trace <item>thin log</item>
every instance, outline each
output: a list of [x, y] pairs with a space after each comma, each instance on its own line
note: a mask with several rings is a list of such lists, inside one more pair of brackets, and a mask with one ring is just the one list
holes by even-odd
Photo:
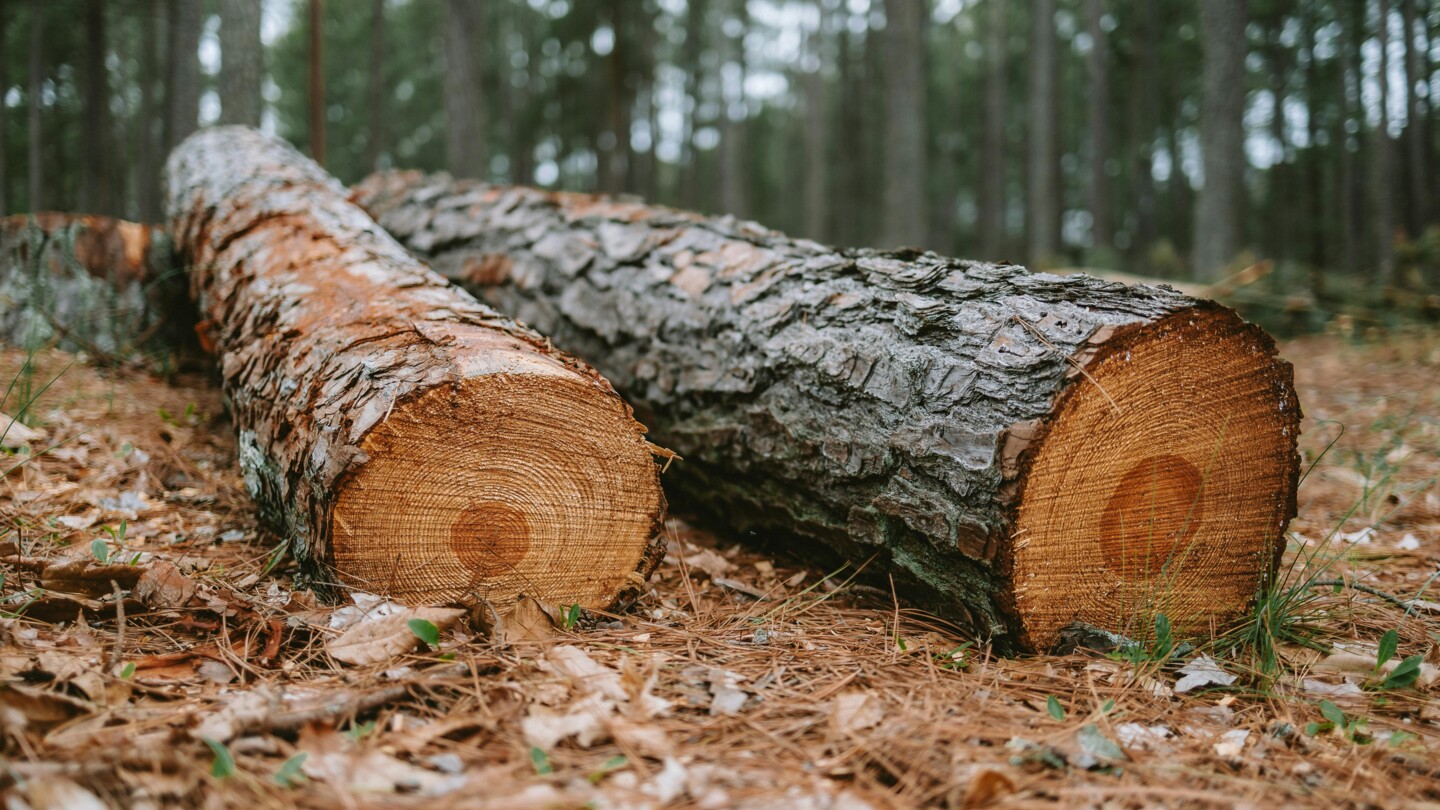
[[747, 536], [779, 541], [802, 555], [822, 549], [857, 564], [873, 557], [911, 602], [991, 637], [1001, 651], [1050, 648], [1074, 622], [1141, 637], [1164, 612], [1179, 632], [1203, 632], [1236, 618], [1275, 568], [1295, 505], [1299, 411], [1290, 367], [1264, 332], [1223, 307], [1158, 287], [1132, 287], [1083, 276], [1067, 278], [916, 252], [840, 251], [728, 218], [710, 218], [627, 200], [392, 173], [373, 176], [354, 190], [355, 198], [406, 246], [498, 307], [536, 326], [598, 366], [637, 406], [662, 440], [685, 457], [667, 481], [684, 504], [707, 510]]
[[177, 249], [190, 270], [192, 292], [211, 330], [239, 442], [241, 472], [263, 520], [284, 538], [313, 584], [360, 589], [416, 603], [486, 600], [504, 609], [522, 592], [543, 601], [603, 609], [642, 585], [662, 554], [658, 533], [663, 509], [654, 450], [629, 408], [596, 371], [464, 293], [411, 257], [345, 196], [344, 187], [292, 147], [247, 128], [221, 127], [194, 134], [171, 155], [167, 168], [167, 205]]

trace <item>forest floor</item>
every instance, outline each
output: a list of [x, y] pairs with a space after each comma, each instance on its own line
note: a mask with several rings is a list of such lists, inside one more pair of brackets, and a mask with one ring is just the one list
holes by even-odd
[[[202, 375], [165, 381], [138, 370], [107, 372], [55, 351], [37, 356], [31, 391], [54, 379], [34, 410], [38, 434], [0, 458], [0, 489], [0, 787], [9, 808], [196, 807], [749, 807], [808, 808], [1038, 806], [1440, 806], [1440, 582], [1431, 587], [1440, 562], [1440, 332], [1355, 340], [1331, 336], [1290, 341], [1282, 351], [1294, 362], [1306, 418], [1302, 447], [1314, 468], [1304, 482], [1282, 579], [1241, 633], [1170, 657], [1154, 641], [1133, 652], [997, 659], [936, 621], [898, 607], [891, 595], [671, 520], [671, 553], [641, 603], [620, 614], [506, 625], [503, 648], [463, 621], [444, 630], [432, 650], [396, 605], [325, 606], [293, 587], [290, 565], [257, 528], [236, 467], [233, 435], [216, 388]], [[13, 378], [25, 355], [0, 353], [0, 386]], [[1377, 651], [1390, 629], [1398, 650], [1377, 673]]]

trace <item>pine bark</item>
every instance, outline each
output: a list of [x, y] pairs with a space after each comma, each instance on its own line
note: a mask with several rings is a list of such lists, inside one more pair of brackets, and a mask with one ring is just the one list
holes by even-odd
[[221, 21], [220, 38], [222, 64], [220, 78], [221, 113], [219, 123], [258, 127], [261, 122], [262, 101], [263, 53], [261, 38], [261, 0], [222, 0], [220, 10]]
[[193, 320], [181, 271], [175, 262], [168, 235], [158, 227], [98, 216], [44, 212], [0, 218], [0, 339], [14, 346], [35, 347], [50, 344], [69, 351], [85, 351], [98, 362], [112, 363], [144, 359], [173, 370], [176, 361], [195, 354]]
[[[1032, 276], [1019, 267], [950, 260], [922, 252], [839, 251], [742, 223], [618, 200], [393, 173], [372, 176], [353, 192], [384, 228], [443, 273], [597, 364], [684, 459], [668, 474], [667, 488], [686, 505], [718, 517], [742, 535], [784, 539], [797, 554], [824, 553], [892, 575], [895, 586], [911, 602], [994, 639], [998, 649], [1049, 648], [1073, 622], [1141, 632], [1159, 609], [1181, 627], [1203, 630], [1238, 613], [1278, 557], [1285, 525], [1294, 512], [1298, 412], [1287, 363], [1275, 357], [1274, 342], [1227, 310], [1160, 288], [1130, 288], [1085, 277]], [[1134, 530], [1157, 500], [1168, 521], [1169, 557], [1138, 542]], [[1170, 588], [1140, 574], [1178, 564], [1194, 546], [1204, 566]], [[1201, 530], [1190, 529], [1185, 506], [1199, 509]]]
[[167, 205], [177, 249], [190, 272], [192, 292], [214, 347], [239, 440], [240, 470], [264, 522], [285, 540], [316, 588], [353, 587], [415, 603], [487, 600], [503, 611], [521, 592], [546, 602], [604, 608], [643, 584], [662, 552], [657, 539], [663, 505], [653, 451], [627, 406], [592, 368], [552, 348], [547, 340], [479, 303], [415, 260], [346, 199], [346, 190], [295, 149], [252, 130], [225, 126], [197, 133], [172, 154], [167, 166]]

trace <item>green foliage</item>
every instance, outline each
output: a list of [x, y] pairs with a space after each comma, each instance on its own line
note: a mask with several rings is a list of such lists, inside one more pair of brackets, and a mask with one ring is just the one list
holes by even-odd
[[548, 775], [553, 773], [553, 768], [547, 753], [541, 748], [532, 746], [529, 751], [530, 759], [536, 775]]
[[1046, 704], [1047, 713], [1056, 721], [1063, 721], [1066, 716], [1066, 711], [1058, 699], [1054, 694], [1047, 697]]
[[376, 729], [376, 723], [374, 720], [358, 724], [354, 724], [348, 729], [343, 734], [353, 741], [359, 741], [373, 733]]
[[[621, 754], [610, 758], [604, 762], [594, 771], [587, 775], [587, 779], [592, 784], [598, 784], [607, 776], [614, 771], [624, 767], [628, 764], [627, 758]], [[533, 751], [537, 749], [532, 749], [532, 757]]]
[[108, 563], [110, 555], [109, 548], [105, 541], [101, 538], [97, 538], [92, 541], [90, 548], [92, 554], [96, 560], [103, 564]]
[[407, 625], [411, 632], [423, 642], [432, 648], [438, 648], [440, 644], [440, 633], [436, 625], [426, 619], [416, 618], [408, 620]]
[[230, 750], [221, 742], [207, 737], [201, 739], [213, 754], [213, 759], [210, 773], [213, 777], [224, 779], [234, 775], [236, 771], [236, 763]]
[[1338, 733], [1349, 742], [1359, 744], [1367, 744], [1372, 741], [1366, 732], [1367, 721], [1363, 718], [1351, 718], [1330, 700], [1322, 700], [1319, 704], [1319, 710], [1324, 722], [1310, 722], [1305, 726], [1305, 735], [1313, 736], [1334, 731]]
[[572, 630], [580, 620], [582, 610], [580, 605], [577, 603], [568, 606], [563, 616], [562, 623], [564, 630]]
[[306, 752], [300, 752], [285, 761], [273, 776], [273, 781], [281, 787], [290, 788], [296, 787], [307, 779], [302, 772], [303, 765], [308, 756]]

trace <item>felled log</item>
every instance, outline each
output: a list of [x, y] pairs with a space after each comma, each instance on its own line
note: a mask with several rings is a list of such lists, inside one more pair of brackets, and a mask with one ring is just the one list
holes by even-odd
[[344, 187], [288, 145], [249, 129], [224, 126], [194, 134], [175, 150], [167, 164], [167, 206], [178, 251], [190, 270], [192, 290], [216, 346], [223, 384], [238, 432], [240, 471], [262, 519], [286, 540], [313, 584], [365, 590], [414, 604], [484, 600], [504, 611], [521, 592], [543, 601], [602, 609], [641, 584], [659, 561], [658, 529], [663, 505], [655, 457], [630, 409], [594, 369], [552, 347], [546, 339], [489, 309], [415, 260], [346, 197]]
[[999, 650], [1051, 648], [1071, 624], [1145, 636], [1161, 612], [1179, 632], [1203, 632], [1237, 617], [1276, 565], [1295, 505], [1299, 411], [1290, 368], [1266, 334], [1223, 307], [1156, 287], [1131, 287], [1086, 277], [1065, 278], [916, 252], [840, 251], [728, 218], [709, 218], [632, 201], [391, 173], [368, 178], [353, 194], [388, 231], [442, 272], [596, 364], [684, 460], [667, 480], [671, 493], [760, 538], [789, 537], [788, 548], [804, 553], [819, 547], [890, 573], [898, 591], [914, 603], [993, 638]]
[[173, 366], [175, 357], [193, 347], [193, 320], [181, 268], [176, 264], [168, 235], [159, 227], [104, 217], [43, 211], [0, 219], [0, 340], [23, 349], [51, 345], [72, 351], [87, 351], [96, 361], [109, 362], [142, 358]]

